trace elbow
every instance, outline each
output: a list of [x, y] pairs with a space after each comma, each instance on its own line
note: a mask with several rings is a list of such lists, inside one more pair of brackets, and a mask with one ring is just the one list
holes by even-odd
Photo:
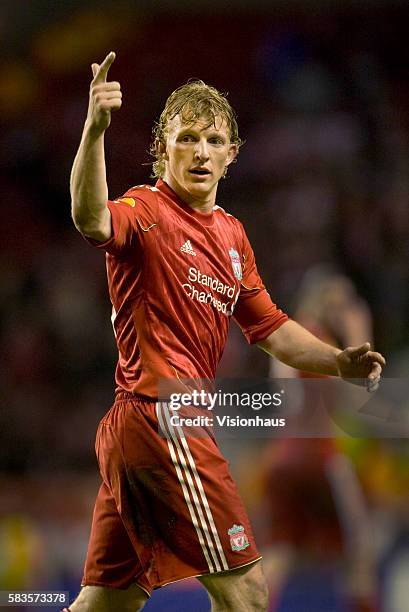
[[86, 233], [87, 227], [86, 219], [84, 215], [80, 213], [80, 208], [75, 203], [73, 199], [71, 202], [71, 217], [74, 225], [77, 230], [82, 234]]
[[74, 225], [79, 232], [83, 235], [99, 242], [105, 242], [112, 236], [111, 221], [111, 216], [108, 208], [106, 207], [96, 215], [91, 215], [82, 213], [79, 208], [75, 206], [73, 201], [72, 206], [71, 214]]

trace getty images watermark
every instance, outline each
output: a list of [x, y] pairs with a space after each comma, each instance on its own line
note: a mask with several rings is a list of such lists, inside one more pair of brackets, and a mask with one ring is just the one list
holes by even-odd
[[343, 436], [369, 438], [409, 438], [409, 379], [383, 379], [379, 388], [375, 393], [368, 393], [365, 380], [348, 382], [335, 378], [258, 379], [219, 379], [215, 381], [188, 379], [160, 380], [157, 408], [158, 422], [161, 433], [166, 437], [180, 435], [196, 437], [213, 436], [224, 438], [307, 437], [311, 438], [336, 437]]
[[[217, 425], [221, 427], [284, 427], [286, 422], [284, 417], [263, 416], [259, 415], [245, 417], [238, 414], [226, 414], [220, 413], [222, 408], [234, 408], [239, 409], [248, 408], [254, 411], [259, 411], [264, 408], [281, 407], [283, 403], [284, 390], [272, 393], [268, 392], [230, 392], [219, 389], [215, 392], [208, 392], [203, 389], [199, 390], [194, 389], [190, 392], [174, 392], [170, 394], [168, 405], [173, 414], [170, 415], [170, 422], [172, 426], [189, 427], [213, 427]], [[183, 407], [200, 409], [205, 414], [187, 415], [179, 412]]]

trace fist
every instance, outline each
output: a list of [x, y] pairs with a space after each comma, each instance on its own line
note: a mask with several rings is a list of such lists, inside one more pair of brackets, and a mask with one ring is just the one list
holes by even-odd
[[111, 119], [111, 112], [119, 109], [122, 104], [122, 94], [119, 82], [113, 81], [107, 81], [108, 70], [114, 61], [116, 56], [114, 52], [110, 52], [100, 65], [93, 63], [92, 68], [93, 79], [90, 86], [90, 93], [87, 120], [91, 128], [98, 134], [102, 133], [109, 127]]

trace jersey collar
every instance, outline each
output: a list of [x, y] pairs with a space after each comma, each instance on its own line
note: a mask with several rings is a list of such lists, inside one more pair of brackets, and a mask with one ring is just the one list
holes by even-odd
[[213, 225], [214, 219], [214, 212], [212, 211], [208, 213], [202, 213], [194, 209], [184, 202], [172, 189], [166, 182], [161, 179], [158, 179], [155, 185], [155, 187], [179, 206], [185, 211], [200, 222], [203, 225], [208, 226]]

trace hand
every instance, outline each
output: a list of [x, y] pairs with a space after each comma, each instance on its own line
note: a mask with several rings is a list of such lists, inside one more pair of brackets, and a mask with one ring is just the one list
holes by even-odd
[[[337, 364], [339, 376], [352, 382], [354, 381], [350, 379], [366, 379], [367, 391], [372, 392], [378, 388], [382, 369], [386, 362], [383, 356], [379, 353], [370, 350], [370, 343], [368, 342], [356, 347], [348, 347], [337, 355]], [[356, 384], [361, 384], [358, 380]]]
[[93, 132], [99, 135], [109, 127], [111, 119], [111, 112], [120, 108], [122, 104], [122, 95], [119, 82], [107, 82], [107, 75], [110, 67], [114, 61], [116, 56], [114, 52], [110, 52], [100, 65], [93, 63], [92, 66], [93, 79], [90, 86], [90, 94], [87, 121]]

